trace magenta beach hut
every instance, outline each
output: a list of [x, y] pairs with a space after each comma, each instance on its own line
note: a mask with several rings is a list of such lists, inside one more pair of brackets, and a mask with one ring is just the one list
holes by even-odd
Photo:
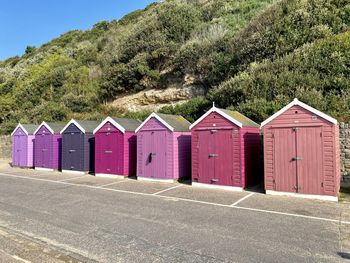
[[12, 137], [12, 165], [20, 167], [33, 167], [34, 163], [33, 164], [34, 148], [34, 140], [35, 138], [34, 133], [38, 126], [30, 124], [21, 124], [19, 123], [11, 135]]
[[184, 118], [182, 116], [153, 113], [136, 129], [137, 137], [137, 173], [138, 179], [144, 180], [175, 181], [181, 178], [190, 177], [191, 167], [191, 134], [189, 130], [190, 123]]
[[34, 163], [35, 169], [40, 170], [61, 170], [61, 160], [62, 140], [62, 136], [59, 132], [64, 128], [65, 124], [63, 123], [49, 123], [43, 122], [37, 129], [34, 133], [35, 137], [34, 152]]
[[107, 117], [94, 131], [95, 137], [95, 176], [120, 176], [127, 177], [136, 175], [136, 135], [135, 131], [141, 122], [133, 119]]

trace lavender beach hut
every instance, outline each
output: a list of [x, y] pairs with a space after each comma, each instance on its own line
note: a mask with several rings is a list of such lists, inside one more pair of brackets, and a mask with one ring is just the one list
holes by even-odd
[[30, 124], [23, 124], [19, 123], [12, 133], [12, 165], [20, 167], [26, 167], [30, 168], [34, 166], [33, 158], [34, 154], [34, 140], [35, 138], [34, 133], [38, 126]]
[[190, 176], [191, 170], [191, 134], [189, 130], [190, 123], [184, 118], [182, 116], [153, 113], [136, 129], [137, 137], [137, 175], [139, 180], [175, 181], [181, 178]]
[[64, 128], [65, 124], [63, 123], [56, 123], [42, 122], [34, 133], [35, 137], [34, 152], [34, 163], [35, 169], [40, 170], [61, 170], [61, 160], [62, 140], [62, 136], [59, 132]]

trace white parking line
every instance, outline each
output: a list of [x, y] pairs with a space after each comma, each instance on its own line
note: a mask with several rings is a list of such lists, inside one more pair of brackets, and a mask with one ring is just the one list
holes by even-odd
[[184, 186], [182, 185], [176, 185], [178, 186], [171, 187], [164, 190], [162, 190], [158, 192], [151, 194], [153, 195], [157, 195], [161, 193], [163, 193], [170, 190], [178, 188]]
[[57, 182], [64, 182], [72, 180], [81, 178], [86, 177], [88, 176], [86, 175], [82, 175], [84, 176], [80, 176], [66, 179], [60, 180]]
[[107, 184], [99, 186], [97, 186], [101, 188], [105, 187], [117, 184], [129, 181], [126, 179], [121, 181], [120, 181]]
[[241, 202], [245, 200], [255, 194], [253, 193], [251, 193], [247, 195], [237, 201], [230, 206], [235, 206]]
[[[338, 223], [350, 225], [350, 221], [344, 221], [340, 219], [334, 219], [318, 217], [302, 215], [298, 214], [287, 213], [269, 210], [258, 209], [245, 207], [237, 206], [226, 205], [222, 204], [196, 200], [176, 197], [177, 200], [194, 203], [204, 204], [213, 206], [224, 207], [233, 209], [237, 209], [263, 213], [294, 217], [314, 220]], [[80, 187], [100, 190], [131, 194], [145, 196], [151, 196], [164, 199], [169, 198], [169, 196], [157, 195], [131, 191], [121, 190], [109, 188], [102, 188], [98, 186], [83, 185], [74, 183], [57, 181], [45, 179], [28, 177], [24, 176], [15, 175], [7, 173], [0, 173], [1, 176], [31, 180], [38, 181], [48, 182], [58, 184], [62, 184], [76, 187]]]
[[26, 260], [16, 255], [11, 255], [12, 257], [13, 258], [18, 261], [20, 261], [26, 263], [31, 263], [31, 261]]

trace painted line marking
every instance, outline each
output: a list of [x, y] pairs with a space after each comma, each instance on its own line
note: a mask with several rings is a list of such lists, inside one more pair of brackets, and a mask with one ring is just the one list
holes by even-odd
[[127, 182], [127, 180], [123, 180], [121, 181], [115, 182], [106, 184], [99, 186], [97, 186], [101, 188], [105, 187], [117, 184], [125, 182]]
[[57, 182], [64, 182], [72, 180], [81, 178], [86, 177], [88, 176], [86, 175], [82, 175], [84, 176], [80, 176], [66, 179], [60, 180]]
[[157, 195], [165, 192], [170, 190], [178, 188], [184, 186], [182, 185], [179, 185], [175, 186], [168, 188], [164, 190], [162, 190], [158, 192], [151, 194], [153, 195]]
[[231, 205], [232, 207], [237, 205], [243, 201], [247, 199], [256, 193], [251, 193], [247, 195], [237, 201]]
[[[222, 204], [203, 201], [174, 197], [178, 200], [187, 202], [203, 204], [221, 207], [225, 207], [235, 209], [251, 211], [264, 213], [295, 217], [300, 218], [316, 220], [330, 222], [345, 224], [350, 225], [350, 221], [346, 221], [339, 219], [334, 219], [326, 218], [296, 214], [281, 212], [271, 210], [267, 210], [236, 206], [226, 205]], [[131, 194], [145, 196], [151, 196], [165, 199], [170, 197], [169, 196], [157, 195], [130, 191], [122, 190], [107, 188], [102, 188], [98, 186], [93, 186], [87, 185], [77, 184], [66, 182], [55, 181], [46, 179], [34, 178], [16, 175], [5, 173], [0, 173], [3, 176], [17, 178], [30, 180], [48, 182], [58, 184], [62, 184], [71, 186], [88, 188], [100, 190], [111, 191], [115, 192]]]
[[26, 263], [31, 263], [31, 261], [26, 260], [16, 255], [12, 255], [12, 259], [13, 258], [18, 261], [20, 261]]

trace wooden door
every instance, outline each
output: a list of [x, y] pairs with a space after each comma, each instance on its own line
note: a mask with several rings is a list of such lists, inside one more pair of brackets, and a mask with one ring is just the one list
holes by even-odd
[[167, 158], [166, 154], [167, 144], [167, 131], [160, 130], [158, 131], [148, 131], [142, 132], [142, 156], [143, 172], [140, 176], [144, 177], [160, 179], [168, 179], [166, 170]]
[[52, 144], [52, 135], [47, 134], [43, 134], [41, 139], [42, 141], [41, 155], [41, 159], [42, 161], [41, 167], [46, 168], [52, 168], [52, 161], [51, 163], [53, 153]]
[[323, 158], [322, 127], [303, 127], [296, 130], [297, 137], [296, 142], [296, 152], [298, 157], [296, 161], [297, 171], [297, 184], [299, 193], [320, 195], [324, 193], [323, 188]]
[[[234, 164], [233, 151], [233, 140], [239, 138], [234, 138], [233, 129], [229, 129], [227, 130], [219, 130], [214, 133], [215, 148], [215, 152], [216, 156], [214, 158], [215, 165], [214, 163], [215, 170], [213, 184], [228, 186], [233, 186], [233, 178], [234, 174], [233, 167], [235, 165], [240, 165], [238, 164]], [[240, 184], [236, 186], [241, 186], [239, 181]]]
[[279, 128], [273, 130], [274, 152], [274, 161], [274, 172], [275, 190], [283, 192], [297, 192], [296, 162], [295, 158], [296, 156], [296, 131], [292, 128]]
[[215, 154], [215, 134], [209, 130], [198, 131], [198, 156], [199, 154], [198, 161], [198, 183], [212, 184], [212, 180], [215, 180], [215, 157], [212, 155]]
[[15, 166], [19, 166], [20, 164], [20, 154], [21, 156], [20, 149], [20, 137], [22, 136], [15, 135], [14, 138], [13, 147], [14, 145], [13, 150], [13, 157], [12, 164]]
[[23, 135], [19, 135], [21, 136], [18, 136], [19, 144], [19, 157], [18, 155], [19, 161], [18, 159], [19, 166], [23, 167], [27, 166], [27, 136]]

